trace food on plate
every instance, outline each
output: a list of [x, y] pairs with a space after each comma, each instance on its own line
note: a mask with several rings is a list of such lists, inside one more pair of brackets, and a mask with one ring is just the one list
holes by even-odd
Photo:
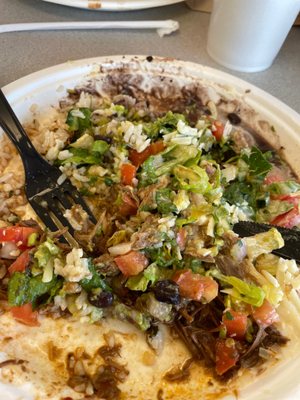
[[[59, 104], [46, 112], [35, 111], [33, 120], [25, 127], [38, 150], [62, 171], [61, 180], [69, 178], [85, 197], [98, 221], [94, 226], [78, 204], [64, 214], [74, 228], [79, 248], [74, 248], [59, 240], [64, 231], [50, 232], [40, 222], [26, 201], [23, 189], [24, 181], [19, 158], [6, 140], [2, 140], [3, 156], [1, 160], [0, 207], [1, 306], [6, 328], [10, 324], [23, 332], [44, 332], [45, 325], [62, 334], [62, 325], [72, 322], [80, 329], [91, 329], [130, 324], [138, 329], [139, 340], [144, 343], [143, 363], [151, 368], [171, 343], [181, 343], [186, 355], [181, 365], [174, 364], [172, 369], [160, 371], [159, 382], [177, 385], [190, 379], [193, 368], [204, 368], [206, 376], [221, 385], [234, 382], [242, 372], [261, 368], [279, 354], [289, 340], [281, 328], [280, 306], [284, 302], [299, 303], [300, 275], [295, 261], [280, 258], [271, 253], [285, 243], [275, 226], [298, 229], [300, 225], [299, 201], [300, 185], [288, 165], [275, 150], [257, 136], [247, 121], [240, 102], [226, 99], [200, 81], [183, 88], [158, 76], [149, 90], [139, 73], [116, 70], [90, 79], [69, 91]], [[67, 354], [63, 364], [68, 377], [60, 377], [70, 391], [64, 398], [82, 398], [127, 399], [131, 398], [125, 383], [132, 376], [130, 356], [120, 356], [126, 345], [125, 332], [121, 342], [115, 339], [115, 328], [104, 335], [104, 344], [100, 339], [96, 357], [83, 348]], [[270, 231], [242, 239], [232, 231], [233, 224], [241, 220], [252, 220], [270, 224]], [[157, 399], [186, 398], [190, 395], [172, 393], [170, 398], [162, 383], [158, 383], [156, 393]], [[51, 361], [57, 356], [60, 336], [52, 340]]]

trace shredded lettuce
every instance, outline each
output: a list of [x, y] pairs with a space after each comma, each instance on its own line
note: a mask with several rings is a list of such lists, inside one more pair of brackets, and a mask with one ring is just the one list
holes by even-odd
[[278, 216], [284, 214], [294, 208], [293, 204], [289, 202], [280, 200], [271, 200], [267, 207], [260, 209], [256, 214], [256, 218], [257, 222], [268, 222], [272, 221]]
[[139, 185], [143, 187], [151, 184], [157, 182], [158, 177], [167, 174], [171, 173], [174, 167], [179, 164], [184, 164], [189, 160], [195, 158], [198, 153], [197, 148], [191, 145], [187, 146], [182, 145], [182, 146], [175, 145], [174, 147], [168, 148], [163, 152], [155, 156], [151, 156], [143, 163], [141, 167], [141, 171], [139, 174]]
[[94, 142], [94, 140], [92, 136], [90, 134], [86, 133], [81, 136], [74, 142], [70, 144], [70, 147], [75, 148], [90, 149], [92, 146]]
[[15, 272], [9, 281], [8, 286], [8, 301], [11, 306], [20, 306], [27, 303], [32, 303], [34, 308], [38, 302], [46, 303], [50, 302], [57, 293], [58, 293], [62, 286], [62, 282], [59, 278], [55, 277], [49, 282], [42, 282], [42, 275], [32, 277], [25, 273], [19, 272]]
[[109, 146], [105, 141], [97, 140], [92, 143], [90, 148], [70, 147], [69, 151], [74, 155], [60, 162], [62, 164], [71, 163], [79, 165], [82, 164], [89, 164], [87, 165], [99, 164], [101, 163], [103, 154], [108, 150]]
[[144, 249], [146, 256], [152, 261], [150, 262], [156, 263], [158, 267], [162, 267], [165, 268], [170, 266], [174, 266], [174, 267], [179, 264], [180, 264], [180, 260], [178, 258], [178, 254], [176, 250], [177, 249], [177, 245], [176, 243], [171, 241], [172, 242], [164, 242], [161, 247], [146, 248]]
[[271, 194], [278, 195], [286, 195], [292, 193], [300, 192], [300, 185], [298, 182], [294, 181], [285, 181], [281, 182], [275, 182], [270, 184], [267, 189]]
[[270, 152], [264, 153], [262, 153], [261, 150], [254, 146], [251, 150], [250, 154], [244, 153], [241, 158], [248, 164], [249, 170], [249, 174], [257, 179], [260, 178], [260, 179], [264, 178], [271, 169], [273, 165], [267, 160], [270, 156]]
[[95, 140], [92, 146], [91, 150], [93, 153], [97, 153], [97, 154], [101, 155], [105, 154], [109, 147], [108, 143], [102, 140]]
[[128, 320], [132, 322], [136, 325], [143, 331], [145, 331], [150, 328], [151, 324], [151, 319], [143, 313], [129, 307], [124, 304], [117, 304], [114, 308], [114, 313], [116, 317], [122, 320]]
[[244, 206], [246, 205], [250, 207], [252, 216], [253, 216], [256, 208], [256, 199], [258, 195], [259, 191], [259, 185], [255, 183], [251, 182], [251, 183], [236, 180], [230, 183], [225, 189], [223, 195], [224, 199], [231, 205]]
[[194, 205], [189, 207], [187, 211], [186, 210], [187, 217], [185, 218], [177, 218], [176, 221], [176, 226], [181, 227], [185, 225], [190, 224], [195, 222], [203, 217], [207, 217], [212, 214], [213, 210], [212, 204], [206, 203], [205, 202], [197, 206]]
[[258, 307], [262, 305], [265, 298], [265, 293], [263, 289], [253, 284], [247, 283], [238, 278], [233, 276], [229, 276], [221, 275], [219, 278], [222, 282], [233, 287], [233, 288], [221, 290], [226, 293], [230, 295], [236, 299], [252, 305]]
[[59, 255], [60, 251], [59, 247], [49, 238], [47, 238], [47, 240], [38, 246], [37, 250], [34, 254], [34, 258], [38, 260], [38, 266], [41, 268], [45, 268], [52, 257], [52, 260], [55, 256]]
[[205, 170], [195, 165], [188, 167], [190, 168], [180, 165], [179, 165], [174, 168], [174, 174], [179, 184], [180, 189], [191, 191], [197, 193], [203, 194], [207, 192], [211, 189], [211, 185], [209, 182], [209, 178]]
[[86, 278], [83, 279], [79, 282], [83, 289], [87, 291], [88, 292], [92, 290], [93, 289], [101, 288], [103, 290], [107, 291], [111, 291], [110, 287], [108, 285], [101, 275], [96, 271], [95, 267], [89, 258], [89, 262], [88, 267], [92, 274], [92, 276], [90, 279]]
[[169, 111], [162, 117], [157, 119], [153, 122], [144, 123], [143, 125], [143, 129], [144, 131], [150, 138], [155, 139], [159, 136], [162, 135], [169, 133], [176, 129], [179, 120], [185, 121], [185, 117], [181, 114], [174, 113], [170, 111]]
[[163, 188], [156, 191], [155, 195], [155, 199], [157, 204], [157, 210], [162, 214], [168, 214], [172, 212], [177, 212], [177, 208], [171, 199], [172, 193], [171, 189], [167, 188]]
[[82, 133], [87, 129], [91, 127], [91, 116], [92, 112], [89, 108], [81, 107], [82, 108], [74, 109], [70, 110], [67, 117], [66, 122], [69, 127], [69, 130], [73, 132], [78, 131], [76, 132]]
[[165, 275], [162, 270], [160, 270], [156, 264], [154, 263], [153, 263], [147, 267], [143, 272], [135, 276], [129, 278], [126, 283], [126, 288], [127, 286], [130, 290], [139, 291], [146, 291], [149, 285], [149, 284], [153, 285]]
[[190, 202], [188, 194], [185, 190], [179, 190], [175, 196], [174, 197], [173, 202], [179, 212], [184, 210], [188, 208], [190, 204]]

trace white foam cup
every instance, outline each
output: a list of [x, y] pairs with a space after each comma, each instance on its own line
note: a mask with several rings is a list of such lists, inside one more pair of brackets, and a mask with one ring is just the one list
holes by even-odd
[[213, 6], [208, 33], [207, 50], [209, 54], [215, 61], [224, 66], [231, 69], [240, 71], [251, 72], [261, 71], [270, 67], [279, 51], [300, 9], [300, 0], [213, 0]]

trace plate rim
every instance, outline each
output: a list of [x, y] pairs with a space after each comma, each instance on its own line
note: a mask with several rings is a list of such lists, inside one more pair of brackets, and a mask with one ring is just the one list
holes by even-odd
[[122, 11], [139, 10], [170, 5], [182, 2], [185, 0], [122, 0], [121, 3], [120, 0], [105, 0], [93, 1], [96, 3], [102, 3], [100, 7], [93, 8], [88, 6], [88, 0], [41, 0], [50, 3], [55, 4], [92, 11]]

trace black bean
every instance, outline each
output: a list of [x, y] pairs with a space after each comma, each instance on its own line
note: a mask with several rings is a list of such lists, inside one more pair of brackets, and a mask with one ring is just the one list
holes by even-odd
[[227, 116], [231, 124], [236, 125], [240, 124], [241, 122], [241, 118], [235, 113], [229, 113]]
[[177, 305], [180, 303], [181, 299], [179, 291], [179, 286], [173, 281], [166, 279], [167, 280], [158, 281], [154, 287], [153, 290], [155, 297], [158, 301], [165, 302], [171, 304]]
[[96, 307], [101, 308], [106, 308], [112, 305], [113, 303], [114, 298], [112, 293], [111, 292], [103, 291], [98, 294], [95, 294], [89, 293], [88, 298], [89, 302]]

